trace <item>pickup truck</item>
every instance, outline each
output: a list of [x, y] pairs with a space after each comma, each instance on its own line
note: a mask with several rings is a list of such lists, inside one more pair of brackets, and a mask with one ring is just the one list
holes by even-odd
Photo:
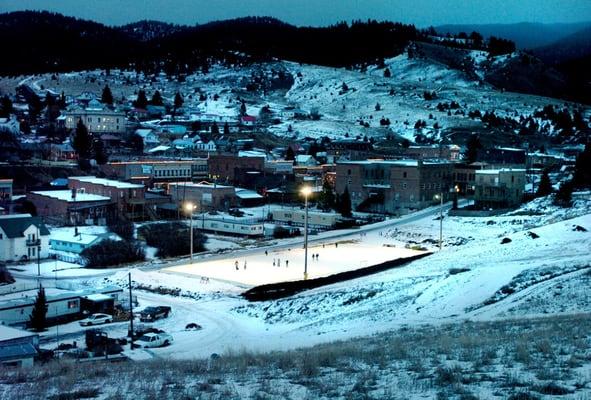
[[167, 318], [171, 311], [171, 307], [165, 306], [156, 306], [152, 307], [147, 307], [142, 311], [140, 313], [140, 322], [152, 322], [158, 319], [163, 318]]
[[171, 335], [164, 333], [147, 333], [142, 336], [135, 342], [138, 347], [149, 348], [153, 348], [157, 347], [166, 346], [172, 343], [173, 339]]

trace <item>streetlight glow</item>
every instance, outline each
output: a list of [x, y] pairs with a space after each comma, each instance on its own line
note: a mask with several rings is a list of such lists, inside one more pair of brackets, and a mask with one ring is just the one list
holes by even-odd
[[301, 192], [305, 198], [305, 210], [304, 233], [304, 247], [305, 251], [304, 260], [304, 280], [308, 279], [307, 265], [308, 247], [308, 198], [312, 191], [311, 186], [303, 186]]
[[301, 194], [302, 194], [307, 197], [308, 196], [312, 193], [312, 188], [309, 186], [304, 186], [303, 188], [302, 186], [301, 192], [300, 190]]

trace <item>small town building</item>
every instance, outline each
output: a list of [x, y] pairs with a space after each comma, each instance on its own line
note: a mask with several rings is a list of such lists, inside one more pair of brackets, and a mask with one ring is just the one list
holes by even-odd
[[476, 208], [487, 208], [498, 209], [516, 207], [522, 202], [525, 185], [525, 179], [526, 169], [512, 169], [500, 169], [482, 170], [476, 171], [475, 193], [474, 198]]
[[209, 176], [211, 180], [226, 182], [242, 186], [247, 174], [250, 172], [263, 172], [265, 167], [265, 156], [258, 156], [250, 157], [248, 156], [242, 157], [235, 155], [224, 155], [216, 154], [214, 155], [210, 155], [208, 162]]
[[436, 196], [443, 195], [445, 201], [449, 196], [449, 190], [452, 185], [453, 162], [424, 162], [420, 160], [400, 160], [396, 161], [380, 160], [366, 160], [364, 161], [352, 161], [337, 163], [336, 170], [336, 192], [341, 196], [347, 187], [351, 201], [352, 209], [391, 213], [401, 213], [411, 209], [419, 209], [430, 205], [437, 201]]
[[[271, 210], [271, 217], [273, 221], [298, 226], [304, 226], [305, 220], [305, 210], [300, 208], [282, 208], [278, 209]], [[340, 214], [332, 212], [325, 212], [310, 210], [308, 212], [308, 227], [315, 229], [329, 229], [335, 226], [342, 218]]]
[[[88, 302], [83, 303], [81, 299], [88, 296], [99, 294], [109, 296], [113, 301], [112, 305], [119, 305], [126, 300], [125, 295], [122, 288], [115, 286], [107, 286], [96, 288], [87, 288], [79, 290], [66, 290], [55, 288], [45, 288], [47, 311], [46, 317], [48, 325], [72, 321], [81, 318], [86, 314], [94, 312], [92, 308], [87, 307]], [[38, 292], [36, 288], [29, 290], [4, 294], [0, 299], [0, 325], [11, 325], [26, 326], [28, 325]]]
[[0, 261], [15, 261], [28, 260], [48, 257], [49, 243], [49, 231], [42, 221], [40, 217], [34, 217], [29, 214], [17, 214], [13, 215], [0, 215]]
[[233, 186], [222, 185], [205, 182], [196, 183], [188, 182], [175, 182], [168, 185], [170, 195], [174, 204], [181, 208], [187, 203], [191, 203], [196, 207], [195, 211], [200, 212], [203, 210], [207, 211], [218, 210], [226, 210], [237, 205], [238, 199]]
[[0, 324], [0, 366], [5, 367], [29, 367], [33, 366], [34, 360], [38, 354], [39, 342], [39, 335], [28, 331], [17, 329]]
[[124, 112], [120, 111], [112, 110], [95, 100], [91, 100], [86, 108], [77, 107], [69, 110], [64, 113], [65, 119], [65, 128], [75, 130], [80, 119], [87, 128], [90, 133], [109, 133], [122, 134], [126, 132], [126, 116]]
[[106, 220], [107, 215], [112, 209], [113, 202], [109, 196], [87, 193], [81, 189], [64, 189], [62, 190], [34, 191], [27, 194], [27, 199], [34, 204], [38, 215], [43, 217], [46, 221], [60, 225], [75, 225], [98, 224], [104, 224]]

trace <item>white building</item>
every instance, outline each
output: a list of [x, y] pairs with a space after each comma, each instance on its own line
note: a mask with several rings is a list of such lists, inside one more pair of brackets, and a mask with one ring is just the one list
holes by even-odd
[[8, 261], [31, 260], [48, 257], [50, 232], [39, 217], [33, 217], [29, 214], [17, 214], [15, 215], [6, 215], [0, 216], [0, 261]]
[[158, 137], [155, 132], [151, 129], [137, 129], [134, 133], [141, 137], [142, 137], [143, 141], [144, 147], [145, 148], [156, 146], [160, 144], [160, 141]]
[[87, 128], [90, 133], [117, 133], [121, 134], [126, 132], [126, 117], [124, 112], [116, 111], [106, 108], [101, 103], [90, 101], [88, 108], [81, 108], [70, 110], [65, 112], [65, 127], [68, 129], [75, 129], [80, 119]]

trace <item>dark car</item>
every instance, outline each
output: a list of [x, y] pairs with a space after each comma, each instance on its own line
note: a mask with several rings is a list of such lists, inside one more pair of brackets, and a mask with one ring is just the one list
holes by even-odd
[[171, 307], [165, 306], [155, 306], [151, 307], [146, 307], [144, 310], [140, 312], [140, 321], [145, 322], [152, 322], [158, 319], [163, 318], [167, 318], [171, 311]]

